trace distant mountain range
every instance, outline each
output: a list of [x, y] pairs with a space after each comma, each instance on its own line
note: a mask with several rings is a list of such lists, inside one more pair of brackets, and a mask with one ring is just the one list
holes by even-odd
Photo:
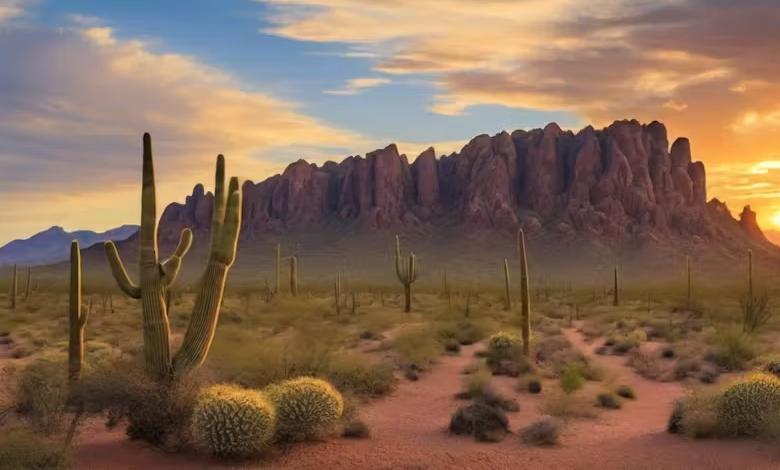
[[31, 237], [23, 240], [15, 240], [0, 248], [0, 266], [16, 264], [22, 266], [36, 266], [56, 263], [68, 259], [71, 240], [78, 240], [82, 249], [98, 243], [110, 240], [117, 241], [125, 240], [135, 234], [140, 228], [136, 225], [125, 225], [100, 233], [87, 230], [80, 230], [69, 232], [58, 226], [54, 226]]

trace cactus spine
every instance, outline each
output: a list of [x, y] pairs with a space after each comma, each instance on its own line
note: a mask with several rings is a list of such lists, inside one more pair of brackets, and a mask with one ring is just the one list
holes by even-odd
[[74, 382], [79, 380], [84, 361], [84, 331], [89, 316], [90, 310], [82, 306], [82, 286], [81, 263], [79, 244], [77, 240], [73, 240], [71, 244], [70, 259], [69, 314], [69, 337], [68, 360], [69, 365], [68, 376], [69, 381]]
[[395, 263], [397, 277], [404, 287], [405, 301], [405, 312], [410, 312], [411, 308], [411, 285], [417, 280], [418, 274], [418, 268], [416, 258], [414, 253], [410, 253], [407, 261], [403, 260], [401, 256], [400, 241], [399, 237], [397, 235], [396, 238]]
[[189, 250], [192, 240], [192, 231], [186, 228], [181, 232], [178, 245], [171, 257], [161, 263], [158, 258], [157, 239], [156, 195], [151, 139], [148, 133], [143, 135], [143, 164], [140, 245], [140, 287], [131, 281], [113, 242], [106, 242], [105, 249], [113, 275], [120, 289], [129, 297], [141, 300], [143, 316], [145, 365], [148, 375], [156, 380], [176, 379], [198, 367], [205, 359], [213, 339], [219, 315], [227, 274], [235, 260], [241, 219], [241, 194], [237, 177], [231, 178], [227, 192], [225, 186], [225, 161], [222, 155], [217, 156], [210, 248], [207, 264], [202, 276], [189, 324], [180, 349], [171, 357], [170, 326], [165, 304], [166, 290], [172, 286], [179, 272], [183, 258]]
[[293, 256], [290, 259], [290, 292], [292, 296], [297, 296], [298, 289], [297, 282], [297, 257]]
[[277, 243], [276, 252], [276, 257], [275, 266], [276, 270], [275, 285], [275, 294], [279, 294], [280, 290], [281, 274], [281, 248], [280, 243]]
[[752, 299], [754, 294], [753, 285], [753, 256], [752, 249], [748, 249], [748, 296]]
[[504, 310], [510, 310], [511, 306], [511, 296], [510, 291], [511, 287], [508, 260], [504, 259], [504, 270], [505, 292], [505, 301]]
[[17, 293], [17, 266], [15, 263], [13, 266], [12, 279], [10, 291], [10, 309], [16, 309]]
[[619, 306], [619, 287], [618, 268], [616, 264], [613, 269], [613, 306]]
[[523, 353], [527, 358], [530, 354], [530, 332], [531, 328], [530, 321], [530, 305], [529, 282], [527, 260], [527, 256], [524, 233], [521, 228], [518, 232], [518, 249], [520, 258], [521, 276], [520, 286], [521, 288], [521, 329], [523, 344]]

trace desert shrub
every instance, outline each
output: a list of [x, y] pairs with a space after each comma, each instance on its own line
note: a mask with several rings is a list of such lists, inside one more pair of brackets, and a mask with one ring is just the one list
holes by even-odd
[[491, 336], [488, 340], [488, 352], [489, 356], [499, 360], [505, 358], [512, 358], [517, 350], [522, 350], [522, 341], [520, 337], [514, 334], [502, 331], [501, 331]]
[[65, 468], [69, 467], [71, 457], [69, 449], [64, 447], [63, 443], [35, 433], [33, 429], [17, 424], [10, 426], [6, 425], [0, 432], [0, 468], [27, 470], [45, 470]]
[[628, 363], [631, 366], [642, 376], [652, 380], [662, 380], [665, 374], [665, 370], [660, 358], [654, 355], [640, 349], [636, 349], [631, 352]]
[[344, 401], [342, 396], [332, 385], [325, 381], [309, 377], [300, 377], [277, 384], [268, 385], [263, 391], [270, 401], [276, 406], [278, 419], [277, 436], [279, 440], [296, 442], [311, 437], [319, 431], [334, 424], [341, 416], [344, 410]]
[[461, 345], [456, 339], [452, 338], [449, 338], [444, 340], [443, 344], [446, 351], [449, 352], [456, 353], [460, 352], [461, 346]]
[[475, 440], [485, 442], [496, 442], [502, 440], [509, 431], [507, 417], [504, 411], [497, 407], [490, 406], [484, 403], [477, 402], [468, 406], [458, 408], [451, 419], [449, 431], [457, 435], [468, 435], [473, 436]]
[[499, 332], [491, 337], [488, 341], [488, 347], [486, 357], [486, 363], [495, 375], [505, 375], [513, 377], [528, 373], [533, 371], [533, 366], [522, 353], [522, 342], [519, 336], [504, 332]]
[[535, 422], [521, 431], [522, 440], [529, 445], [552, 445], [557, 443], [564, 425], [563, 421], [557, 418], [551, 417], [547, 417]]
[[544, 400], [541, 407], [542, 412], [552, 416], [561, 417], [592, 418], [596, 416], [597, 409], [593, 405], [592, 398], [582, 397], [575, 394], [567, 394], [560, 391], [553, 391], [543, 396]]
[[719, 368], [715, 365], [709, 362], [705, 362], [700, 365], [700, 367], [696, 376], [701, 382], [711, 384], [717, 382], [721, 372]]
[[565, 336], [562, 335], [546, 336], [538, 342], [534, 347], [535, 358], [537, 362], [545, 363], [550, 362], [561, 355], [562, 352], [572, 349], [572, 345]]
[[618, 396], [629, 399], [635, 399], [636, 397], [635, 393], [632, 387], [624, 384], [617, 387], [615, 392]]
[[536, 394], [541, 393], [542, 389], [542, 385], [539, 379], [533, 379], [528, 381], [528, 385], [527, 388], [529, 392], [529, 393]]
[[492, 378], [489, 370], [483, 370], [466, 377], [464, 391], [456, 395], [456, 398], [467, 399], [473, 399], [491, 406], [497, 407], [510, 412], [519, 411], [519, 406], [516, 400], [504, 396], [493, 387], [491, 382]]
[[69, 389], [67, 375], [67, 356], [62, 354], [44, 355], [30, 363], [21, 371], [16, 384], [15, 399], [17, 406], [17, 412], [24, 416], [30, 423], [36, 432], [51, 435], [61, 430], [68, 409]]
[[190, 418], [200, 390], [209, 380], [206, 370], [201, 370], [177, 380], [171, 384], [159, 383], [146, 376], [143, 365], [136, 361], [121, 359], [102, 364], [85, 374], [77, 388], [78, 399], [84, 404], [86, 412], [105, 413], [108, 417], [107, 426], [112, 428], [121, 423], [127, 423], [126, 432], [129, 438], [144, 441], [154, 445], [183, 445], [188, 442]]
[[718, 403], [718, 421], [723, 432], [729, 435], [741, 435], [757, 437], [763, 437], [776, 435], [780, 429], [780, 379], [772, 375], [764, 373], [755, 373], [748, 377], [740, 380], [724, 389], [722, 396]]
[[706, 438], [715, 436], [720, 433], [717, 416], [717, 409], [720, 396], [719, 392], [705, 391], [698, 389], [692, 389], [686, 396], [675, 402], [667, 429], [670, 434], [683, 434], [693, 438]]
[[561, 388], [566, 394], [570, 394], [582, 388], [585, 384], [585, 380], [582, 376], [576, 363], [572, 363], [567, 366], [560, 380]]
[[770, 373], [778, 377], [780, 377], [780, 361], [773, 361], [766, 363], [763, 367], [763, 371]]
[[400, 366], [404, 368], [414, 366], [420, 371], [428, 370], [433, 363], [440, 357], [444, 350], [444, 346], [437, 335], [431, 332], [429, 328], [411, 328], [400, 333], [392, 340], [390, 344], [395, 353]]
[[662, 357], [668, 359], [674, 358], [676, 354], [674, 350], [671, 346], [667, 346], [662, 349], [661, 354]]
[[716, 333], [712, 339], [713, 349], [708, 352], [705, 359], [729, 371], [743, 369], [747, 363], [758, 355], [758, 350], [754, 337], [735, 327], [730, 327]]
[[192, 434], [197, 445], [213, 455], [228, 457], [246, 457], [258, 455], [272, 442], [276, 428], [276, 408], [260, 391], [244, 389], [234, 385], [216, 385], [201, 390], [194, 408], [191, 422]]
[[769, 297], [765, 294], [760, 295], [747, 295], [740, 299], [740, 307], [742, 312], [743, 326], [743, 330], [747, 332], [754, 332], [766, 324], [773, 315], [773, 311], [768, 308]]
[[348, 438], [359, 439], [369, 438], [371, 434], [370, 432], [370, 428], [367, 423], [360, 419], [349, 420], [345, 425], [342, 433], [342, 437]]
[[674, 375], [675, 379], [682, 380], [696, 374], [700, 370], [702, 362], [699, 360], [691, 358], [686, 358], [678, 361], [676, 365], [675, 364]]
[[395, 387], [396, 381], [392, 365], [384, 362], [373, 361], [363, 356], [353, 355], [346, 355], [341, 357], [334, 358], [327, 367], [325, 375], [330, 383], [342, 393], [351, 393], [363, 396], [380, 396], [388, 393]]
[[461, 345], [471, 345], [483, 339], [487, 335], [484, 329], [475, 323], [468, 321], [462, 321], [454, 325], [444, 327], [439, 330], [439, 335], [444, 339], [452, 339]]
[[614, 395], [610, 393], [603, 392], [596, 395], [596, 403], [598, 407], [609, 409], [621, 409], [621, 404]]

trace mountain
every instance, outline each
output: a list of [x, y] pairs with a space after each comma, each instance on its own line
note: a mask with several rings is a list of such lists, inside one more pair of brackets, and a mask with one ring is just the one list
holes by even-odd
[[[665, 125], [656, 121], [646, 124], [624, 119], [597, 131], [591, 125], [577, 132], [564, 131], [554, 122], [543, 128], [475, 136], [460, 152], [438, 158], [431, 147], [411, 162], [392, 144], [383, 149], [319, 166], [300, 160], [289, 165], [283, 173], [260, 182], [244, 181], [242, 226], [238, 260], [234, 269], [241, 279], [262, 279], [272, 265], [273, 246], [282, 241], [285, 252], [295, 251], [307, 265], [301, 271], [317, 278], [332, 274], [336, 266], [352, 265], [364, 280], [371, 276], [369, 269], [382, 269], [382, 276], [392, 277], [392, 270], [383, 269], [391, 257], [392, 235], [399, 233], [404, 239], [404, 249], [414, 249], [427, 265], [461, 270], [467, 276], [494, 276], [496, 260], [514, 256], [516, 229], [525, 229], [536, 274], [572, 278], [578, 270], [584, 279], [592, 279], [594, 270], [604, 271], [618, 255], [639, 274], [659, 276], [664, 267], [678, 273], [682, 255], [694, 255], [701, 266], [714, 274], [739, 267], [747, 247], [755, 250], [757, 262], [780, 264], [780, 248], [768, 242], [757, 223], [755, 214], [748, 205], [736, 219], [724, 202], [714, 199], [707, 201], [705, 164], [693, 160], [689, 139], [680, 137], [670, 145]], [[202, 262], [206, 253], [213, 198], [199, 183], [183, 203], [168, 204], [161, 217], [158, 233], [162, 255], [174, 248], [183, 227], [193, 228], [196, 243], [187, 259]], [[129, 270], [137, 258], [137, 243], [132, 239], [118, 246]], [[101, 247], [92, 247], [88, 263], [99, 263], [104, 276], [109, 272]]]
[[125, 225], [101, 233], [85, 230], [69, 232], [58, 226], [53, 226], [26, 239], [12, 241], [0, 248], [0, 265], [10, 265], [15, 264], [27, 266], [35, 266], [59, 262], [68, 258], [71, 242], [75, 239], [79, 241], [81, 248], [86, 248], [97, 243], [109, 240], [119, 241], [127, 239], [138, 231], [138, 226], [132, 225]]

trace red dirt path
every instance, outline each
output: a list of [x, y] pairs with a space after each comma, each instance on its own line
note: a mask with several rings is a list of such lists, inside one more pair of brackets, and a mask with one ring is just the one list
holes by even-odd
[[[673, 401], [683, 394], [680, 384], [655, 382], [642, 378], [624, 365], [625, 358], [594, 356], [595, 346], [584, 342], [581, 335], [572, 328], [564, 332], [574, 345], [620, 375], [620, 383], [630, 384], [637, 393], [637, 400], [628, 402], [619, 411], [604, 411], [594, 420], [574, 420], [568, 425], [559, 445], [547, 448], [525, 446], [516, 435], [510, 435], [503, 442], [493, 444], [479, 443], [464, 437], [448, 436], [446, 430], [450, 417], [456, 408], [464, 403], [452, 399], [453, 394], [461, 389], [463, 368], [473, 360], [472, 355], [477, 346], [464, 347], [459, 356], [445, 356], [433, 370], [422, 375], [418, 382], [403, 381], [392, 395], [363, 407], [362, 416], [372, 429], [372, 438], [358, 441], [342, 439], [297, 446], [285, 454], [275, 455], [260, 462], [226, 464], [202, 457], [164, 453], [127, 440], [121, 430], [107, 432], [99, 421], [91, 422], [80, 436], [75, 461], [77, 469], [199, 469], [208, 468], [329, 469], [392, 470], [509, 469], [656, 469], [780, 469], [780, 451], [770, 444], [747, 441], [695, 441], [666, 434], [665, 429]], [[511, 430], [516, 431], [540, 416], [538, 409], [540, 397], [513, 392], [513, 381], [503, 378], [497, 381], [500, 388], [520, 400], [521, 412], [509, 414]]]

